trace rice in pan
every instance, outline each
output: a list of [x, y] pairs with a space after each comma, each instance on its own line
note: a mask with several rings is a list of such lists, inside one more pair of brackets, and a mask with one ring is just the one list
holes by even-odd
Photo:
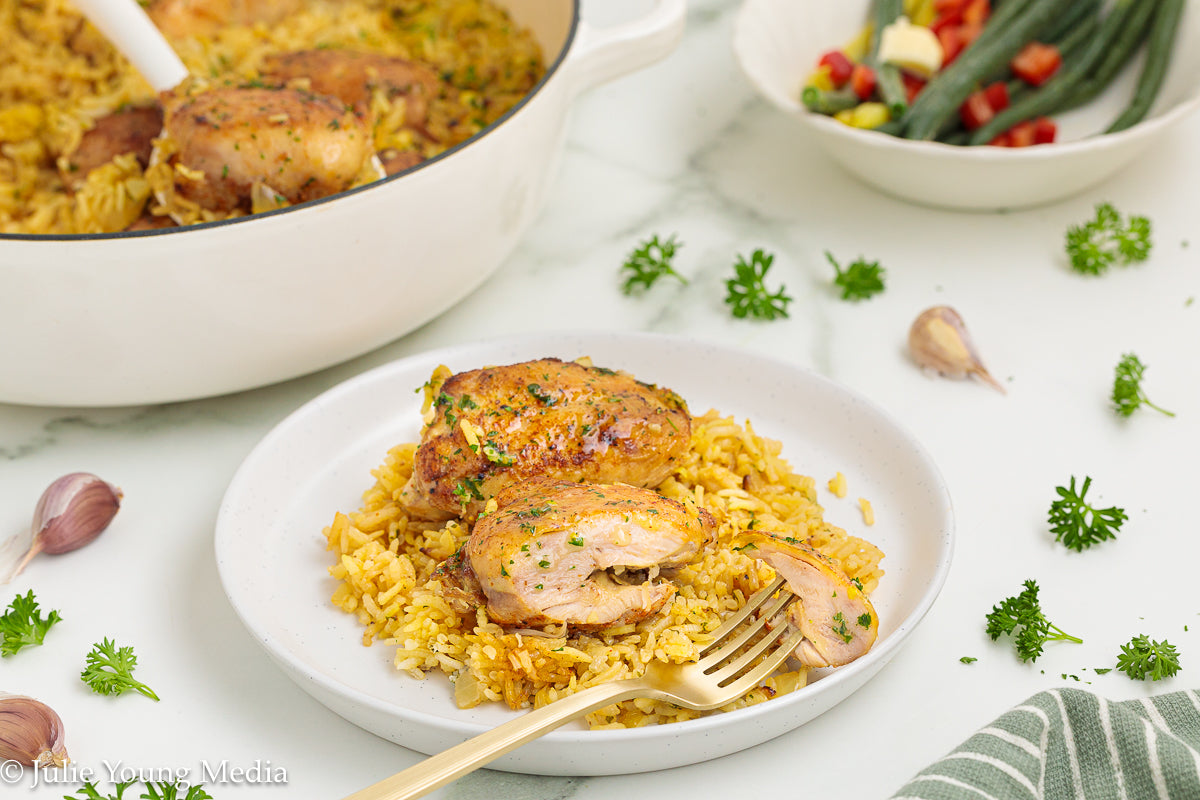
[[[149, 0], [146, 5], [194, 77], [192, 88], [262, 86], [261, 68], [268, 55], [308, 50], [345, 50], [401, 57], [430, 68], [437, 84], [419, 135], [405, 121], [405, 99], [378, 90], [360, 115], [367, 120], [375, 151], [398, 170], [460, 143], [496, 120], [530, 90], [544, 72], [543, 58], [531, 34], [515, 25], [504, 10], [486, 0], [264, 0], [191, 2], [187, 0]], [[112, 232], [134, 227], [157, 227], [237, 216], [248, 211], [213, 210], [178, 201], [170, 190], [175, 175], [164, 161], [152, 168], [144, 154], [121, 153], [81, 175], [75, 157], [85, 134], [101, 120], [125, 109], [153, 107], [158, 101], [150, 86], [66, 0], [0, 0], [0, 233], [62, 234]], [[246, 23], [225, 21], [235, 10], [254, 9], [263, 19]], [[380, 174], [364, 171], [358, 182], [374, 181]]]
[[[339, 582], [331, 601], [362, 622], [364, 646], [382, 640], [395, 647], [395, 668], [417, 679], [438, 671], [452, 679], [454, 699], [461, 708], [485, 702], [503, 702], [514, 708], [541, 706], [567, 694], [598, 683], [639, 675], [650, 660], [692, 661], [722, 617], [740, 608], [748, 597], [775, 577], [772, 568], [731, 546], [737, 532], [756, 527], [778, 531], [805, 542], [831, 558], [870, 595], [882, 577], [880, 549], [825, 521], [812, 478], [795, 473], [781, 455], [781, 443], [757, 435], [752, 426], [711, 411], [693, 419], [691, 443], [683, 464], [656, 489], [667, 498], [693, 501], [713, 514], [719, 529], [716, 543], [672, 578], [678, 593], [662, 612], [639, 622], [594, 632], [518, 632], [490, 622], [484, 610], [460, 614], [442, 597], [432, 571], [463, 544], [470, 530], [461, 522], [440, 523], [409, 521], [397, 499], [412, 473], [416, 443], [395, 446], [373, 474], [375, 481], [355, 513], [338, 513], [325, 533], [336, 562], [329, 573]], [[700, 714], [662, 701], [634, 699], [600, 709], [587, 717], [592, 729], [632, 727], [690, 719]], [[761, 687], [721, 710], [759, 703], [804, 685], [807, 676], [804, 668], [772, 677]]]

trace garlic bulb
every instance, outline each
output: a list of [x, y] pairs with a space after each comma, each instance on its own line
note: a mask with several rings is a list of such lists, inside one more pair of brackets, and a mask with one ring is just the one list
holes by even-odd
[[64, 767], [70, 760], [64, 744], [65, 734], [62, 720], [55, 711], [45, 704], [30, 697], [0, 694], [0, 761], [14, 761], [26, 766], [53, 767]]
[[959, 314], [950, 306], [936, 306], [926, 310], [919, 315], [910, 328], [908, 342], [910, 352], [915, 362], [924, 368], [932, 370], [948, 377], [961, 378], [974, 375], [1002, 393], [1006, 393], [1004, 388], [984, 367], [967, 332], [965, 324]]
[[[55, 481], [44, 491], [37, 504], [30, 533], [11, 538], [0, 550], [0, 575], [5, 583], [20, 573], [31, 559], [39, 553], [60, 554], [72, 551], [88, 544], [107, 528], [119, 509], [123, 495], [120, 489], [89, 473], [78, 472], [65, 475]], [[27, 548], [18, 562], [9, 554], [23, 546]]]

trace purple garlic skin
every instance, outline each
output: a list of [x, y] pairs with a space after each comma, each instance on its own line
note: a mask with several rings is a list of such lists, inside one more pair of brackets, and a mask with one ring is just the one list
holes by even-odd
[[55, 481], [44, 491], [34, 511], [33, 526], [36, 547], [41, 542], [40, 551], [50, 554], [59, 554], [72, 551], [89, 543], [107, 528], [119, 509], [123, 495], [120, 489], [91, 473], [77, 472], [65, 475]]
[[14, 761], [25, 766], [36, 766], [45, 768], [65, 766], [70, 760], [64, 744], [65, 734], [63, 723], [58, 714], [47, 705], [30, 697], [15, 695], [0, 694], [0, 761]]

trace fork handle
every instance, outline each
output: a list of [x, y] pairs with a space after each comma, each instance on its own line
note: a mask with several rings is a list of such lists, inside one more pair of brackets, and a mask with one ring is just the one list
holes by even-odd
[[554, 729], [597, 708], [632, 697], [653, 695], [642, 680], [634, 678], [597, 685], [562, 698], [507, 722], [446, 750], [394, 775], [344, 798], [344, 800], [406, 800], [422, 796]]

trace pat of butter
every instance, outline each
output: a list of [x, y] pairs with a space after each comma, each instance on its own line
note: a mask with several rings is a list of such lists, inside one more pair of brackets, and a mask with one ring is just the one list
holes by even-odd
[[881, 33], [878, 57], [881, 62], [890, 63], [923, 78], [928, 78], [941, 68], [944, 55], [941, 45], [936, 35], [927, 27], [914, 25], [905, 17], [901, 16], [893, 23], [885, 27]]

